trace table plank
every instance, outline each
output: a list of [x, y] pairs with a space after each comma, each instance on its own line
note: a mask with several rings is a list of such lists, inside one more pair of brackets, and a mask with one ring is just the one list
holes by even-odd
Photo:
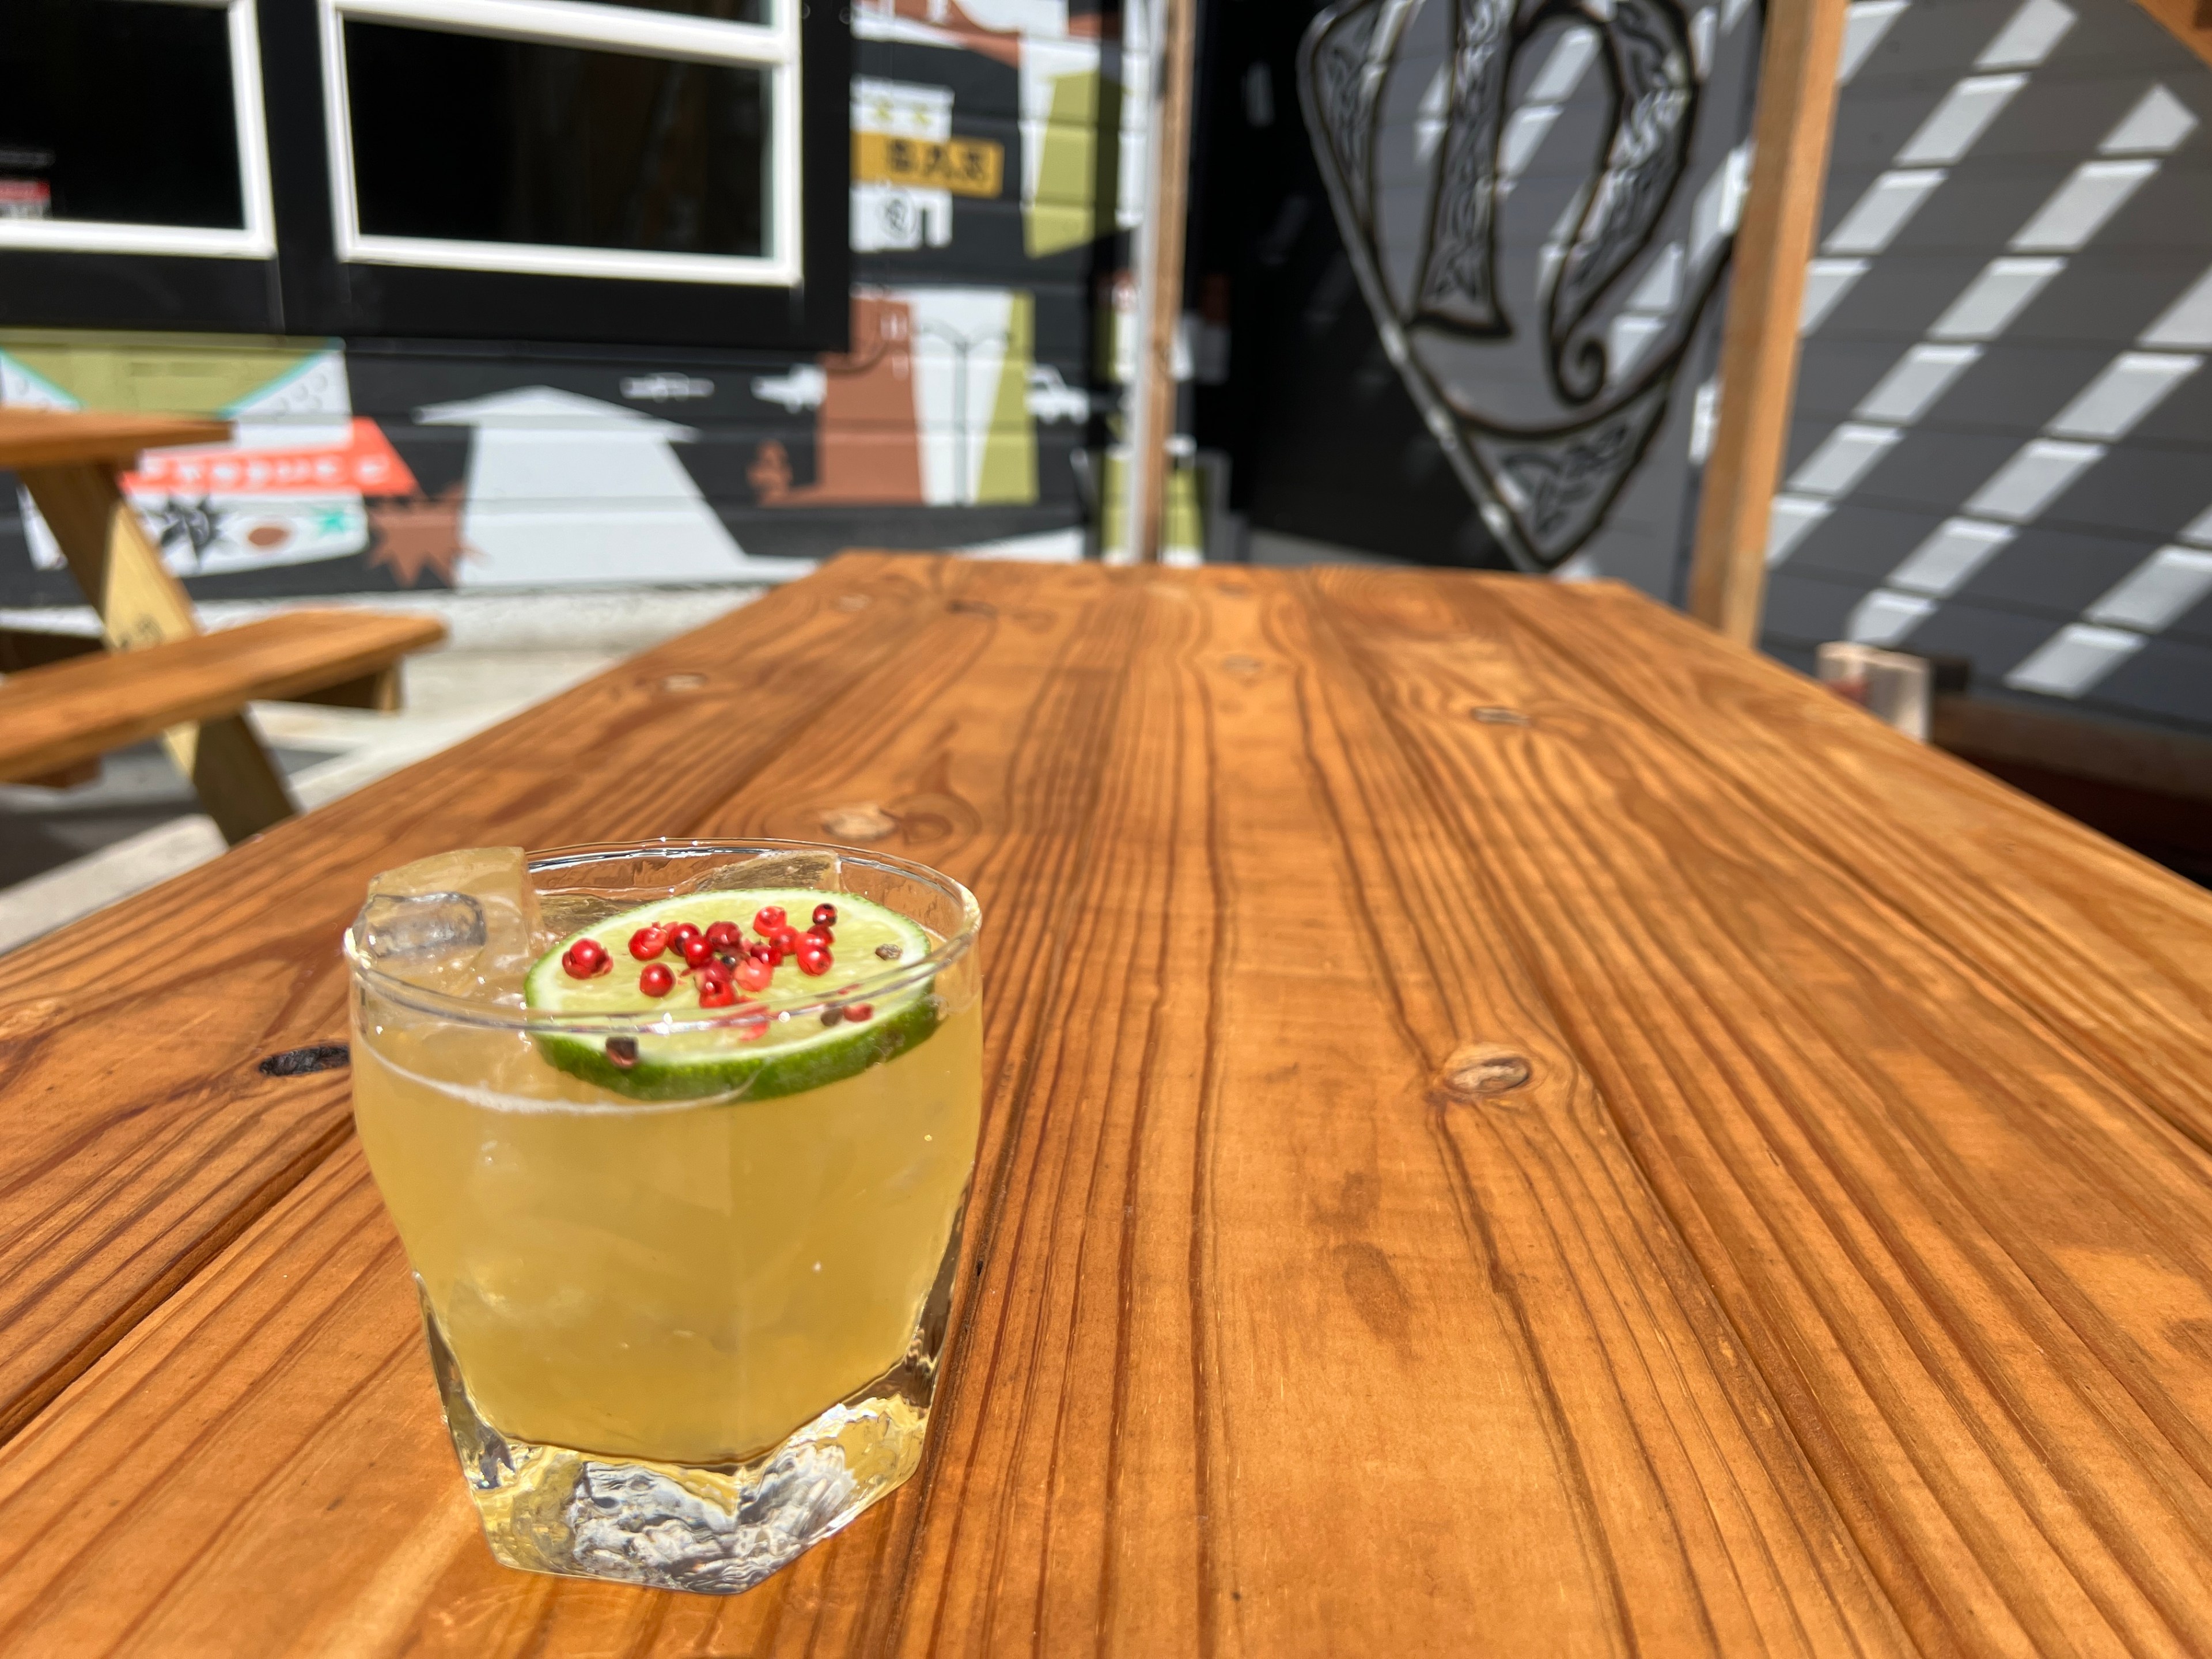
[[[258, 1652], [338, 1640], [356, 1652], [625, 1652], [1340, 1651], [1347, 1632], [1405, 1652], [1464, 1652], [1477, 1632], [1511, 1651], [1903, 1652], [1889, 1607], [1541, 995], [1506, 947], [1506, 916], [1378, 699], [1358, 696], [1310, 580], [1243, 573], [1040, 572], [911, 562], [841, 564], [819, 590], [929, 584], [934, 610], [874, 672], [830, 681], [782, 732], [781, 760], [702, 758], [721, 786], [681, 827], [725, 833], [804, 830], [842, 803], [877, 802], [900, 826], [888, 844], [941, 863], [975, 885], [987, 909], [988, 1127], [971, 1229], [981, 1273], [966, 1291], [928, 1478], [758, 1592], [722, 1604], [505, 1574], [452, 1521], [458, 1489], [413, 1343], [412, 1299], [350, 1144], [340, 1147], [0, 1452], [0, 1501], [32, 1542], [0, 1571], [0, 1650], [51, 1643]], [[1470, 1040], [1527, 1056], [1532, 1081], [1498, 1097], [1455, 1097], [1437, 1079]], [[755, 649], [777, 619], [759, 612], [714, 643]], [[126, 1465], [133, 1501], [118, 1512], [95, 1498]]]
[[[1662, 617], [1626, 646], [1648, 607], [1617, 594], [1578, 613], [1532, 598], [1334, 573], [1317, 577], [1349, 673], [1384, 704], [1471, 849], [1480, 848], [1510, 933], [1914, 1638], [1929, 1649], [2008, 1652], [2212, 1647], [2212, 1161], [2188, 1126], [2212, 1048], [2186, 1017], [2212, 969], [2212, 901], [1938, 757], [1914, 754], [1771, 666], [1683, 641]], [[2151, 1067], [2107, 1063], [2140, 1033], [2191, 1085], [2161, 1092]], [[2092, 1045], [2051, 1011], [2087, 1003], [2111, 1019]], [[1514, 708], [1528, 726], [1470, 720], [1475, 706]], [[2129, 1020], [2126, 987], [2167, 994]], [[2040, 872], [2007, 868], [2012, 848], [2033, 849]]]
[[[1023, 1246], [990, 1259], [958, 1375], [958, 1405], [906, 1574], [905, 1650], [965, 1652], [1089, 1642], [1124, 1651], [1328, 1652], [1353, 1628], [1389, 1652], [1463, 1651], [1470, 1607], [1501, 1650], [1743, 1651], [1885, 1644], [1886, 1626], [1795, 1452], [1737, 1414], [1759, 1391], [1732, 1361], [1712, 1311], [1534, 997], [1498, 954], [1455, 850], [1434, 848], [1419, 805], [1365, 786], [1346, 758], [1377, 734], [1348, 721], [1300, 634], [1306, 606], [1272, 581], [1151, 584], [1109, 776], [1123, 820], [1100, 823], [1070, 974], [1033, 1146], [1018, 1146], [1001, 1229], [1019, 1228]], [[1499, 1109], [1440, 1104], [1430, 1092], [1439, 1064], [1464, 1041], [1484, 1037], [1530, 1056], [1539, 1080]], [[1429, 853], [1431, 885], [1413, 891], [1374, 854], [1386, 845], [1402, 860]]]
[[[1610, 589], [1609, 604], [1536, 616], [1512, 593], [1502, 596], [1516, 619], [1587, 677], [1603, 684], [1706, 766], [1757, 792], [1760, 812], [1803, 841], [1808, 854], [1841, 866], [1932, 935], [1971, 941], [1979, 969], [2133, 1086], [2195, 1141], [2212, 1146], [2212, 1073], [2203, 1063], [2212, 1036], [2212, 971], [2208, 971], [2207, 929], [2212, 896], [2075, 822], [2041, 807], [1988, 775], [1899, 736], [1849, 708], [1805, 702], [1771, 665], [1721, 648], [1711, 635], [1671, 611], [1652, 613], [1627, 589]], [[1613, 612], [1635, 611], [1657, 648], [1630, 654], [1617, 649]]]
[[10, 469], [92, 462], [128, 466], [146, 449], [179, 446], [221, 444], [231, 436], [230, 422], [216, 419], [164, 415], [0, 407], [0, 467]]
[[270, 831], [206, 866], [0, 958], [0, 1437], [9, 1432], [298, 1179], [347, 1132], [349, 1095], [342, 1073], [264, 1079], [255, 1066], [270, 1053], [343, 1037], [344, 992], [336, 941], [375, 871], [457, 845], [507, 842], [538, 846], [682, 831], [752, 768], [790, 762], [788, 738], [823, 692], [863, 678], [908, 642], [929, 599], [929, 568], [918, 564], [784, 589], [723, 623], [635, 659], [459, 747]]

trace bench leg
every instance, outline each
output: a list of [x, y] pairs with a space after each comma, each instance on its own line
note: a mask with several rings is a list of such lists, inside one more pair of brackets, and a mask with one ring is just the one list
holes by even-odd
[[[18, 475], [50, 527], [75, 576], [100, 616], [109, 646], [119, 650], [195, 635], [200, 631], [189, 596], [169, 572], [122, 495], [114, 469], [102, 463], [21, 468]], [[228, 842], [234, 843], [293, 815], [296, 810], [269, 755], [242, 715], [173, 728], [163, 735], [166, 746]]]
[[380, 713], [397, 713], [402, 708], [404, 701], [400, 665], [394, 663], [372, 673], [293, 697], [290, 701], [310, 705], [358, 709]]
[[[165, 732], [165, 742], [189, 774], [202, 802], [228, 843], [234, 845], [294, 815], [296, 811], [281, 776], [260, 740], [241, 714]], [[193, 749], [189, 761], [179, 756], [179, 732], [189, 733]]]

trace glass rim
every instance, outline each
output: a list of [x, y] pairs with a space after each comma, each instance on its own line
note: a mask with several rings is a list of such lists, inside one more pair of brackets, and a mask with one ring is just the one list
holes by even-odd
[[[525, 869], [529, 872], [584, 866], [647, 854], [702, 858], [722, 854], [835, 854], [842, 862], [857, 862], [935, 887], [959, 908], [962, 926], [921, 957], [846, 979], [838, 989], [803, 1002], [778, 1006], [767, 1018], [777, 1024], [923, 986], [969, 953], [982, 925], [980, 907], [972, 892], [959, 881], [915, 860], [836, 843], [763, 836], [735, 839], [656, 838], [635, 842], [579, 843], [534, 852], [525, 849]], [[628, 1014], [565, 1014], [484, 1002], [422, 987], [386, 973], [368, 957], [357, 937], [362, 913], [358, 911], [343, 935], [342, 946], [354, 983], [411, 1011], [490, 1029], [593, 1036], [665, 1036], [759, 1027], [765, 1009], [757, 1002], [687, 1019], [647, 1011]]]

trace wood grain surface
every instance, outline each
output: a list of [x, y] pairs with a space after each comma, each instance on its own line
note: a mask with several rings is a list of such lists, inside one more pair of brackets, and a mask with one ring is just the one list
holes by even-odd
[[0, 781], [33, 778], [157, 735], [170, 726], [235, 714], [252, 700], [283, 700], [378, 673], [404, 655], [440, 643], [447, 630], [436, 618], [331, 610], [290, 611], [230, 629], [101, 656], [82, 656], [0, 678]]
[[231, 436], [230, 422], [216, 419], [176, 416], [0, 407], [0, 467], [13, 469], [85, 462], [101, 462], [128, 466], [147, 448], [223, 443]]
[[[2181, 1652], [2212, 1649], [2212, 905], [2205, 896], [1626, 591], [1407, 572], [1055, 569], [858, 557], [0, 964], [0, 1313], [13, 1436], [0, 1450], [0, 1652], [513, 1655]], [[343, 1073], [263, 1079], [255, 1058], [342, 1029], [336, 934], [372, 871], [446, 845], [677, 833], [817, 834], [859, 824], [973, 884], [985, 908], [988, 1115], [957, 1328], [924, 1478], [757, 1592], [723, 1601], [507, 1573], [482, 1548], [438, 1419], [403, 1257], [345, 1128]], [[185, 941], [122, 994], [100, 947], [118, 937]]]

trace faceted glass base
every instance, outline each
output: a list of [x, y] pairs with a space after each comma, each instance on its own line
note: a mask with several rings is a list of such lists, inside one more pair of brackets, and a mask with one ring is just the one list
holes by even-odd
[[479, 1418], [448, 1344], [425, 1299], [425, 1325], [446, 1419], [489, 1547], [501, 1564], [526, 1571], [619, 1581], [650, 1588], [720, 1595], [744, 1591], [841, 1528], [905, 1481], [921, 1464], [936, 1345], [806, 1424], [774, 1447], [744, 1463], [705, 1467], [619, 1458], [508, 1437]]

